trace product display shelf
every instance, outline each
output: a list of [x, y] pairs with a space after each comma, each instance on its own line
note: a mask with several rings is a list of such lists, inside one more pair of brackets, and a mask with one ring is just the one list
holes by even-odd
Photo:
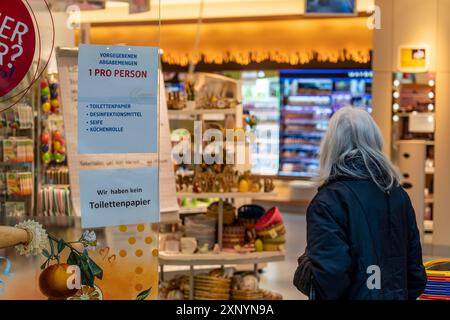
[[183, 192], [178, 192], [177, 195], [178, 198], [219, 198], [218, 217], [218, 239], [220, 248], [222, 248], [223, 222], [223, 208], [224, 200], [229, 199], [253, 199], [262, 198], [268, 196], [272, 196], [276, 194], [273, 192], [224, 192], [220, 193], [208, 192], [203, 193]]
[[178, 223], [180, 220], [180, 213], [178, 212], [165, 212], [164, 214], [160, 214], [160, 222], [161, 224], [165, 224]]
[[333, 113], [343, 106], [350, 104], [371, 111], [371, 92], [372, 73], [368, 70], [281, 70], [280, 75], [281, 98], [280, 109], [280, 148], [279, 175], [284, 176], [312, 177], [317, 174], [319, 166], [318, 156], [321, 141], [328, 126], [329, 119]]
[[266, 196], [271, 196], [276, 195], [276, 192], [205, 192], [201, 193], [187, 192], [178, 192], [177, 195], [178, 198], [217, 198], [221, 199], [252, 198], [254, 199], [259, 198], [263, 198]]
[[164, 266], [189, 266], [189, 300], [194, 300], [194, 279], [195, 271], [194, 266], [208, 266], [219, 265], [222, 267], [232, 265], [237, 265], [250, 264], [254, 266], [254, 272], [256, 273], [258, 269], [258, 265], [262, 263], [275, 262], [283, 261], [286, 255], [282, 252], [269, 252], [237, 253], [222, 252], [217, 254], [216, 253], [198, 254], [168, 254], [160, 251], [159, 256], [159, 261], [161, 278], [164, 282]]
[[[4, 152], [3, 139], [11, 138], [28, 139], [35, 142], [35, 137], [36, 113], [34, 107], [37, 96], [35, 90], [31, 90], [25, 97], [23, 105], [31, 107], [31, 118], [28, 126], [24, 128], [11, 128], [8, 124], [4, 127], [0, 128], [0, 157], [0, 171], [4, 176], [5, 181], [0, 181], [0, 216], [4, 215], [21, 216], [27, 216], [32, 215], [35, 211], [35, 202], [36, 196], [35, 191], [35, 181], [34, 183], [35, 172], [36, 150], [33, 142], [32, 152], [33, 154], [32, 160], [22, 161], [3, 161], [5, 156]], [[30, 191], [23, 194], [8, 194], [7, 189], [7, 178], [6, 180], [7, 171], [23, 173], [29, 173], [31, 178], [29, 183]], [[23, 104], [18, 104], [17, 106], [9, 110], [2, 110], [5, 114], [9, 111], [16, 110]]]
[[[253, 266], [255, 271], [261, 263], [280, 261], [284, 259], [284, 254], [280, 252], [237, 253], [223, 252], [216, 253], [194, 254], [170, 253], [161, 250], [159, 257], [159, 262], [161, 273], [161, 280], [164, 281], [165, 266], [169, 266], [168, 272], [181, 270], [189, 272], [190, 284], [190, 299], [194, 299], [194, 273], [200, 270], [211, 269], [218, 266]], [[207, 124], [208, 121], [224, 121], [222, 127], [228, 129], [237, 129], [243, 127], [243, 105], [239, 103], [236, 107], [225, 109], [192, 109], [170, 110], [168, 112], [171, 121], [170, 125], [172, 130], [179, 128], [192, 128], [192, 124], [180, 121], [184, 120], [193, 120], [202, 121]], [[235, 201], [241, 198], [243, 202], [252, 199], [272, 196], [276, 193], [270, 192], [204, 192], [200, 193], [188, 192], [179, 192], [175, 195], [180, 199], [213, 199], [218, 201], [217, 226], [217, 241], [220, 249], [222, 249], [222, 242], [224, 226], [224, 210], [225, 200], [231, 200]], [[182, 208], [178, 211], [179, 216], [201, 213], [205, 213], [208, 208], [203, 206], [197, 207], [188, 207]], [[236, 89], [236, 100], [240, 102], [239, 91], [236, 83], [232, 82]], [[251, 168], [241, 168], [237, 170], [243, 171]]]
[[433, 231], [433, 221], [431, 220], [425, 220], [424, 223], [424, 231], [427, 232], [432, 233]]
[[159, 253], [159, 257], [160, 265], [185, 265], [190, 266], [213, 265], [221, 265], [219, 266], [227, 265], [248, 264], [257, 265], [261, 263], [284, 261], [285, 256], [284, 252], [279, 251], [275, 252], [263, 252], [241, 253], [231, 253], [227, 252], [200, 254], [202, 253], [186, 254], [181, 253], [173, 254], [162, 252]]
[[[283, 261], [285, 256], [283, 252], [264, 252], [242, 253], [231, 253], [227, 252], [200, 254], [169, 254], [162, 252], [159, 255], [159, 262], [161, 269], [161, 276], [164, 280], [164, 265], [186, 265], [190, 266], [190, 299], [193, 300], [194, 272], [194, 266], [201, 265], [218, 265], [223, 266], [227, 265], [250, 264], [254, 266], [255, 273], [260, 263]], [[218, 225], [218, 240], [220, 248], [222, 248], [223, 222], [223, 207], [225, 199], [238, 199], [249, 198], [253, 199], [276, 195], [276, 192], [228, 192], [218, 193], [208, 192], [204, 193], [182, 192], [177, 192], [177, 198], [219, 198]]]
[[[418, 214], [419, 219], [423, 221], [423, 229], [419, 228], [422, 232], [433, 233], [433, 222], [434, 200], [433, 194], [434, 190], [435, 160], [435, 144], [436, 90], [436, 75], [430, 72], [410, 74], [397, 72], [392, 75], [392, 146], [391, 153], [393, 157], [398, 162], [404, 183], [411, 183], [413, 187], [407, 190]], [[418, 209], [423, 206], [423, 213]]]
[[178, 212], [179, 215], [185, 215], [201, 213], [206, 213], [207, 209], [207, 206], [200, 206], [198, 207], [191, 207], [183, 208], [182, 206]]
[[[60, 89], [59, 84], [58, 73], [47, 72], [41, 79], [41, 81], [47, 81], [48, 86], [52, 87], [54, 91], [49, 95], [50, 99], [54, 99], [58, 101], [57, 107], [46, 111], [43, 105], [43, 101], [39, 101], [39, 105], [35, 107], [37, 109], [36, 144], [38, 156], [37, 161], [36, 188], [37, 193], [36, 206], [36, 216], [58, 216], [67, 217], [72, 215], [72, 207], [70, 199], [70, 186], [68, 176], [67, 160], [64, 152], [64, 157], [57, 161], [54, 158], [49, 161], [44, 161], [40, 151], [43, 144], [41, 140], [42, 135], [47, 132], [50, 138], [48, 144], [50, 154], [57, 154], [53, 144], [56, 140], [52, 137], [54, 133], [58, 131], [62, 137], [60, 145], [65, 147], [64, 123], [59, 102]], [[55, 171], [54, 175], [60, 177], [57, 179], [48, 179], [47, 176], [50, 173], [46, 170]], [[61, 173], [56, 174], [57, 170]]]
[[192, 116], [210, 114], [220, 114], [224, 115], [235, 114], [238, 109], [240, 106], [239, 104], [236, 108], [214, 109], [190, 109], [172, 110], [168, 110], [169, 118], [175, 118], [178, 116]]
[[[189, 109], [173, 110], [169, 110], [168, 113], [169, 120], [174, 121], [192, 120], [207, 121], [225, 121], [226, 117], [234, 116], [236, 120], [242, 118], [243, 109], [241, 104], [239, 104], [232, 108], [216, 109]], [[236, 123], [237, 127], [241, 127], [242, 125]]]

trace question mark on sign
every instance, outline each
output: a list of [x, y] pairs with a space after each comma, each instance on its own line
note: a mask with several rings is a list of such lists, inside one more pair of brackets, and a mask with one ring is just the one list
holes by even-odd
[[[16, 48], [19, 50], [14, 54], [11, 57], [11, 62], [13, 62], [19, 57], [23, 54], [23, 50], [22, 46], [16, 44], [11, 47], [14, 50]], [[8, 63], [8, 67], [11, 68], [13, 67], [12, 63]]]
[[[3, 258], [5, 257], [0, 256], [0, 261], [2, 260], [6, 260], [6, 263], [5, 268], [3, 271], [3, 276], [9, 277], [14, 276], [12, 275], [14, 274], [10, 273], [11, 265], [11, 261], [7, 258]], [[0, 279], [0, 293], [5, 291], [5, 282]]]
[[8, 53], [9, 49], [9, 48], [6, 44], [0, 43], [0, 51], [1, 49], [0, 56], [0, 64], [2, 67], [3, 63], [3, 57]]

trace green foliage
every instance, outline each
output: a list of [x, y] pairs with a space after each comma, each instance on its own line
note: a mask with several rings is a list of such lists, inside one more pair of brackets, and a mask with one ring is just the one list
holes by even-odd
[[[94, 285], [95, 278], [102, 279], [103, 277], [103, 270], [89, 257], [87, 249], [81, 252], [73, 247], [72, 244], [62, 239], [57, 239], [49, 234], [50, 252], [46, 249], [42, 249], [42, 255], [47, 259], [41, 266], [42, 270], [46, 268], [54, 259], [58, 264], [60, 261], [60, 256], [62, 252], [66, 249], [70, 250], [70, 252], [67, 260], [67, 264], [74, 266], [78, 266], [80, 268], [82, 284], [87, 285], [93, 287]], [[54, 249], [56, 244], [56, 250]]]
[[136, 300], [145, 300], [151, 293], [151, 288], [152, 290], [151, 286], [149, 289], [143, 291], [137, 295]]

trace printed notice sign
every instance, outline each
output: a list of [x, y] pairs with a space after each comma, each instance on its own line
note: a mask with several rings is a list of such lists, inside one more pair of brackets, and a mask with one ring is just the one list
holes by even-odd
[[158, 182], [158, 172], [157, 168], [139, 168], [135, 169], [120, 169], [88, 171], [80, 171], [80, 187], [81, 210], [83, 214], [83, 224], [88, 225], [93, 228], [98, 227], [113, 226], [130, 224], [130, 216], [132, 216], [133, 224], [147, 223], [150, 215], [151, 221], [158, 221], [159, 217], [159, 197], [157, 188]]
[[61, 84], [69, 87], [61, 93], [65, 106], [64, 115], [69, 163], [71, 193], [75, 213], [80, 216], [83, 229], [160, 222], [160, 182], [159, 135], [160, 121], [159, 112], [160, 76], [158, 47], [144, 47], [81, 45], [78, 52], [78, 66], [74, 65], [74, 60], [68, 51], [63, 55], [59, 53], [59, 65], [61, 76]]
[[427, 46], [423, 45], [424, 46], [399, 46], [399, 70], [403, 72], [413, 72], [411, 73], [425, 72], [428, 70], [429, 64], [429, 51]]
[[78, 61], [78, 153], [83, 154], [126, 153], [157, 153], [158, 129], [158, 48], [146, 47], [80, 45]]

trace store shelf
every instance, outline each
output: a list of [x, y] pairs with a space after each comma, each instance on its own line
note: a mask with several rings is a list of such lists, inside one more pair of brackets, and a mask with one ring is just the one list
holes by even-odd
[[[165, 275], [174, 274], [178, 275], [181, 274], [189, 274], [190, 270], [190, 266], [169, 265], [168, 266], [164, 266], [164, 268], [159, 267], [159, 273], [164, 272]], [[217, 269], [217, 265], [211, 265], [213, 266], [205, 265], [201, 265], [203, 266], [198, 266], [195, 270], [196, 273], [202, 273], [210, 271]], [[238, 265], [231, 265], [226, 268], [228, 269], [232, 269]], [[248, 270], [244, 270], [247, 271], [251, 271], [250, 269]]]
[[31, 161], [24, 161], [20, 162], [0, 162], [0, 167], [4, 167], [19, 166], [31, 165], [34, 163]]
[[201, 207], [184, 208], [180, 208], [180, 209], [178, 212], [179, 215], [184, 215], [200, 213], [205, 213], [207, 210], [207, 206], [199, 206]]
[[160, 216], [160, 223], [164, 224], [168, 224], [177, 223], [180, 221], [180, 216], [179, 212], [168, 212], [164, 213], [161, 213]]
[[180, 192], [176, 194], [178, 198], [219, 198], [223, 199], [234, 198], [261, 198], [276, 195], [276, 192], [227, 192], [210, 192], [202, 193], [184, 192]]
[[425, 197], [425, 204], [432, 204], [434, 203], [434, 199], [433, 196], [427, 196], [429, 197]]
[[198, 109], [190, 110], [186, 109], [176, 110], [168, 110], [169, 118], [180, 116], [190, 116], [210, 114], [221, 114], [219, 115], [235, 114], [237, 109], [235, 108], [229, 108], [227, 109]]
[[[319, 133], [324, 135], [326, 130], [328, 130], [326, 128], [308, 127], [303, 128], [294, 130], [286, 130], [282, 132], [282, 136], [288, 137], [292, 136], [296, 136], [304, 134], [304, 133], [319, 132]], [[294, 124], [284, 124], [284, 126], [292, 125]]]
[[284, 158], [280, 160], [280, 163], [287, 163], [304, 164], [308, 164], [319, 165], [320, 160], [314, 157], [305, 157], [301, 158]]
[[289, 177], [304, 178], [308, 178], [308, 180], [312, 178], [317, 176], [318, 175], [311, 172], [304, 172], [286, 171], [280, 171], [279, 174], [279, 176], [283, 177]]
[[425, 220], [424, 223], [424, 231], [427, 232], [433, 232], [433, 221], [431, 220]]
[[321, 93], [297, 93], [299, 94], [292, 95], [287, 98], [291, 99], [294, 98], [294, 99], [298, 97], [304, 97], [313, 98], [313, 99], [317, 97], [330, 97], [334, 94], [330, 93], [330, 94]]
[[218, 254], [213, 253], [201, 254], [170, 254], [163, 252], [159, 252], [159, 265], [187, 265], [191, 266], [200, 265], [219, 265], [242, 264], [257, 264], [261, 263], [283, 261], [286, 255], [282, 252], [263, 252], [245, 253], [243, 254], [222, 252]]
[[328, 124], [329, 119], [316, 119], [298, 118], [285, 118], [283, 121], [284, 124], [289, 125], [304, 125], [313, 126], [325, 123]]
[[282, 145], [280, 149], [284, 150], [288, 149], [293, 150], [301, 150], [305, 152], [316, 152], [320, 149], [320, 145], [316, 144], [308, 143], [310, 142], [306, 142], [302, 144], [292, 144], [286, 143]]

